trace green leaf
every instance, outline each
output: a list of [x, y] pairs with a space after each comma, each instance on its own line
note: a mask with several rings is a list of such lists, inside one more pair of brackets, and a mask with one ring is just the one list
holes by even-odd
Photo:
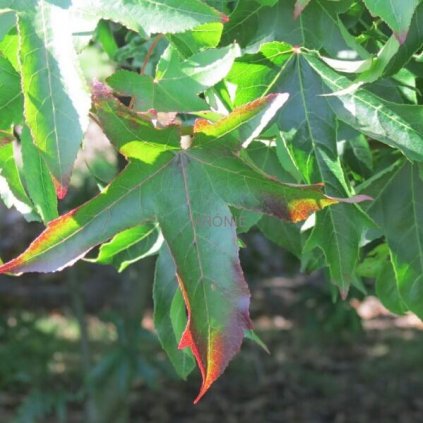
[[404, 314], [407, 310], [399, 292], [395, 274], [390, 258], [390, 254], [389, 247], [385, 243], [379, 245], [371, 251], [368, 254], [363, 262], [358, 267], [358, 273], [362, 276], [368, 278], [372, 278], [376, 280], [376, 294], [386, 308], [397, 314]]
[[163, 348], [167, 354], [178, 375], [184, 379], [191, 373], [195, 366], [195, 360], [190, 350], [184, 349], [178, 349], [178, 345], [187, 324], [187, 317], [184, 302], [181, 291], [178, 286], [177, 271], [175, 263], [168, 246], [164, 244], [161, 250], [157, 261], [156, 268], [153, 291], [154, 307], [154, 325], [159, 339]]
[[20, 122], [23, 109], [23, 105], [19, 74], [15, 70], [9, 61], [0, 55], [0, 129], [9, 129], [14, 124]]
[[116, 42], [113, 31], [112, 31], [109, 23], [104, 21], [100, 21], [97, 27], [96, 38], [104, 50], [111, 59], [114, 59], [115, 55], [119, 48], [118, 44]]
[[170, 35], [168, 37], [171, 42], [185, 58], [186, 58], [200, 52], [202, 49], [215, 48], [219, 43], [223, 29], [223, 24], [218, 22], [214, 22], [201, 25], [189, 31], [183, 33]]
[[88, 25], [94, 28], [100, 19], [105, 19], [120, 23], [130, 29], [148, 37], [152, 34], [157, 33], [166, 33], [170, 34], [187, 31], [199, 25], [211, 22], [226, 21], [227, 17], [213, 8], [198, 0], [118, 0], [111, 2], [107, 0], [73, 0], [74, 14], [92, 22]]
[[359, 132], [341, 122], [338, 124], [338, 148], [342, 150], [343, 159], [353, 171], [361, 175], [369, 176], [373, 170], [373, 155], [367, 138]]
[[90, 261], [102, 264], [111, 264], [120, 272], [124, 271], [128, 266], [142, 259], [157, 253], [162, 245], [162, 239], [161, 234], [157, 231], [157, 225], [149, 224], [147, 225], [140, 225], [136, 227], [128, 229], [118, 234], [109, 242], [102, 245], [97, 258]]
[[355, 83], [370, 83], [375, 81], [381, 78], [385, 73], [386, 69], [389, 65], [392, 59], [397, 53], [400, 47], [400, 43], [395, 36], [391, 36], [381, 49], [375, 58], [371, 59], [371, 63], [370, 68], [366, 70], [356, 79]]
[[54, 186], [51, 179], [48, 169], [40, 152], [34, 144], [30, 133], [26, 125], [22, 131], [21, 142], [23, 169], [23, 173], [27, 189], [37, 212], [40, 216], [43, 222], [46, 223], [58, 217], [57, 204], [57, 199]]
[[413, 164], [401, 161], [391, 166], [375, 176], [367, 182], [361, 185], [361, 189], [374, 196], [374, 201], [367, 206], [367, 212], [381, 227], [391, 252], [391, 258], [396, 277], [399, 293], [407, 308], [419, 316], [423, 316], [423, 263], [422, 259], [423, 255], [423, 215], [422, 168], [420, 164]]
[[334, 71], [313, 54], [304, 54], [305, 58], [314, 71], [319, 75], [324, 83], [331, 91], [333, 95], [327, 97], [327, 100], [339, 119], [350, 125], [359, 131], [390, 146], [398, 149], [411, 160], [423, 160], [423, 133], [419, 128], [415, 128], [408, 120], [407, 116], [398, 115], [396, 106], [391, 108], [388, 103], [363, 88], [352, 93], [342, 92], [351, 86], [350, 80], [340, 75]]
[[[118, 177], [94, 199], [49, 223], [45, 231], [18, 257], [0, 267], [0, 273], [47, 272], [60, 270], [82, 257], [92, 248], [126, 229], [150, 221], [158, 221], [175, 263], [180, 286], [188, 313], [188, 322], [178, 347], [192, 350], [204, 378], [197, 402], [219, 376], [239, 349], [246, 329], [251, 328], [248, 315], [249, 293], [239, 262], [236, 230], [233, 225], [215, 225], [212, 218], [218, 217], [224, 221], [232, 221], [229, 205], [294, 221], [306, 219], [311, 213], [341, 201], [324, 195], [321, 186], [296, 186], [279, 182], [260, 173], [243, 161], [238, 153], [243, 143], [261, 131], [285, 101], [286, 96], [274, 94], [235, 110], [232, 114], [213, 124], [205, 121], [197, 121], [191, 147], [183, 150], [179, 145], [180, 135], [175, 127], [157, 129], [149, 122], [116, 101], [104, 86], [98, 85], [94, 96], [97, 118], [109, 138], [130, 162]], [[355, 202], [362, 199], [354, 198], [342, 201]]]
[[35, 10], [19, 15], [18, 22], [20, 41], [20, 56], [26, 120], [36, 146], [41, 153], [51, 173], [59, 199], [66, 195], [68, 184], [75, 159], [88, 123], [88, 113], [90, 106], [90, 100], [79, 71], [76, 54], [74, 50], [69, 15], [67, 10], [44, 0], [38, 0], [34, 6]]
[[33, 206], [24, 189], [16, 163], [14, 153], [14, 143], [9, 143], [4, 145], [0, 145], [0, 197], [8, 208], [14, 207], [24, 216], [27, 221], [38, 221], [39, 219], [36, 213], [34, 213]]
[[16, 20], [15, 13], [11, 11], [1, 11], [0, 9], [0, 40], [2, 40], [5, 35], [16, 25]]
[[189, 112], [205, 110], [209, 108], [205, 101], [196, 96], [201, 92], [214, 85], [225, 77], [239, 53], [239, 47], [235, 44], [228, 47], [217, 49], [211, 49], [198, 53], [186, 60], [182, 59], [176, 49], [168, 48], [160, 60], [155, 78], [145, 75], [140, 75], [134, 72], [120, 71], [108, 78], [108, 83], [118, 92], [135, 98], [135, 108], [142, 111], [153, 109], [162, 112]]
[[271, 241], [295, 255], [296, 257], [301, 258], [303, 246], [303, 241], [300, 230], [299, 224], [295, 224], [282, 221], [271, 216], [263, 216], [258, 225], [258, 227], [263, 234]]
[[[281, 41], [314, 49], [324, 48], [330, 55], [336, 56], [339, 51], [351, 49], [345, 41], [338, 25], [337, 19], [339, 12], [344, 10], [351, 2], [347, 0], [338, 2], [319, 0], [313, 0], [296, 20], [294, 16], [295, 0], [285, 0], [277, 2], [264, 2], [260, 4], [255, 0], [243, 0], [238, 2], [234, 11], [230, 16], [230, 21], [226, 24], [222, 38], [222, 43], [227, 44], [235, 40], [243, 47], [248, 47], [248, 51], [257, 51], [262, 43], [273, 41]], [[271, 8], [269, 3], [275, 3]]]
[[295, 6], [294, 9], [294, 18], [297, 19], [310, 2], [312, 0], [296, 0]]
[[235, 209], [231, 209], [231, 213], [233, 217], [233, 222], [224, 222], [223, 220], [221, 224], [217, 218], [215, 224], [227, 225], [231, 224], [235, 226], [238, 234], [245, 233], [247, 232], [261, 220], [262, 214], [244, 210]]
[[421, 24], [423, 21], [423, 2], [417, 8], [410, 25], [409, 32], [405, 41], [400, 47], [397, 53], [390, 62], [385, 71], [385, 75], [393, 75], [402, 69], [411, 59], [414, 53], [416, 53], [423, 45], [423, 27]]
[[394, 31], [395, 35], [401, 44], [405, 41], [413, 15], [417, 6], [418, 6], [421, 0], [401, 0], [400, 2], [396, 1], [376, 0], [363, 0], [372, 15], [380, 16], [391, 28]]
[[266, 352], [269, 354], [270, 354], [270, 352], [267, 346], [257, 334], [255, 331], [251, 330], [246, 330], [244, 333], [246, 339], [248, 339], [252, 341], [259, 346]]
[[19, 43], [19, 39], [16, 26], [14, 26], [3, 38], [0, 42], [0, 51], [2, 56], [10, 62], [16, 71], [20, 72], [20, 64], [18, 59]]
[[[287, 92], [291, 94], [286, 107], [279, 112], [277, 120], [280, 129], [292, 145], [293, 157], [285, 158], [293, 162], [307, 183], [323, 181], [329, 194], [338, 197], [343, 197], [350, 194], [351, 190], [345, 177], [337, 151], [337, 118], [328, 103], [327, 98], [323, 96], [326, 92], [320, 77], [309, 64], [305, 57], [295, 49], [284, 43], [273, 42], [263, 45], [257, 55], [248, 55], [237, 60], [227, 79], [237, 86], [235, 105], [244, 102], [251, 97], [258, 97], [270, 91]], [[351, 283], [359, 283], [355, 274], [361, 236], [364, 228], [370, 224], [360, 209], [343, 205], [337, 205], [318, 214], [315, 227], [305, 246], [305, 251], [310, 252], [315, 248], [321, 249], [326, 257], [326, 263], [330, 270], [332, 280], [343, 290], [347, 290]], [[285, 161], [280, 162], [286, 167]], [[248, 72], [250, 76], [244, 76]]]
[[380, 269], [380, 273], [377, 275], [376, 282], [376, 294], [386, 308], [394, 313], [401, 315], [406, 313], [408, 309], [404, 302], [399, 289], [394, 269], [391, 261], [391, 257], [388, 257], [384, 266]]

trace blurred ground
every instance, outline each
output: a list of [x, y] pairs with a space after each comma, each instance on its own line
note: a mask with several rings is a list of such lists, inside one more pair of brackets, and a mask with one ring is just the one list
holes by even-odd
[[[137, 364], [137, 377], [128, 399], [130, 404], [130, 422], [185, 423], [289, 422], [320, 423], [332, 422], [371, 423], [410, 423], [423, 421], [423, 324], [411, 315], [396, 317], [387, 312], [372, 295], [363, 301], [358, 294], [347, 301], [334, 304], [321, 274], [306, 276], [296, 273], [296, 263], [287, 255], [254, 233], [248, 240], [249, 249], [243, 252], [243, 259], [252, 292], [252, 315], [257, 331], [271, 351], [270, 356], [250, 341], [246, 341], [240, 354], [198, 406], [191, 405], [200, 385], [199, 374], [192, 375], [186, 383], [176, 378], [158, 344], [152, 336], [151, 300], [147, 304], [140, 334], [140, 354], [147, 358]], [[78, 322], [69, 284], [69, 271], [50, 275], [0, 279], [0, 422], [86, 423], [84, 400], [86, 393], [82, 387], [87, 379], [87, 366], [81, 353]], [[123, 346], [120, 351], [127, 351], [126, 336], [115, 310], [124, 304], [125, 275], [119, 277], [113, 269], [82, 263], [76, 270], [87, 320], [91, 361], [88, 366], [94, 373], [108, 370], [118, 344]], [[41, 227], [23, 223], [14, 213], [0, 210], [0, 250], [10, 257], [17, 253]], [[110, 389], [112, 395], [120, 389], [118, 380]], [[133, 368], [124, 366], [123, 374]]]

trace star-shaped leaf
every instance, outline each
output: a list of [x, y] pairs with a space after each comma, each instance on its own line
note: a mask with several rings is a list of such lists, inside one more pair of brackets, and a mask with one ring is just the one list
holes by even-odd
[[[262, 130], [287, 99], [286, 94], [273, 94], [247, 104], [215, 123], [199, 119], [193, 129], [191, 147], [181, 148], [181, 128], [174, 126], [158, 129], [142, 116], [132, 112], [116, 100], [105, 86], [98, 85], [94, 94], [95, 113], [106, 134], [120, 152], [129, 159], [129, 164], [105, 190], [92, 200], [49, 223], [45, 231], [18, 257], [0, 267], [0, 273], [49, 272], [60, 270], [82, 257], [93, 247], [106, 241], [118, 233], [146, 222], [158, 222], [176, 267], [176, 276], [188, 314], [187, 325], [179, 342], [179, 348], [190, 348], [201, 371], [203, 383], [196, 401], [200, 399], [222, 372], [239, 349], [246, 329], [250, 329], [249, 309], [250, 295], [239, 261], [236, 229], [229, 206], [267, 214], [293, 222], [306, 219], [311, 213], [341, 201], [323, 194], [321, 184], [308, 186], [284, 184], [266, 175], [242, 160], [241, 148]], [[352, 202], [361, 200], [356, 198], [344, 201]]]
[[[306, 54], [302, 54], [300, 50], [285, 43], [273, 42], [262, 45], [260, 52], [253, 55], [246, 55], [237, 60], [228, 77], [229, 81], [237, 86], [235, 104], [239, 105], [272, 91], [283, 91], [291, 93], [287, 106], [279, 111], [276, 119], [280, 132], [277, 137], [276, 142], [280, 148], [285, 148], [286, 153], [280, 153], [281, 165], [289, 158], [287, 153], [290, 149], [293, 163], [307, 183], [322, 181], [326, 184], [328, 192], [332, 195], [340, 197], [349, 195], [351, 191], [346, 179], [337, 150], [338, 129], [339, 123], [325, 96], [327, 91], [320, 77], [310, 65]], [[342, 292], [346, 292], [351, 283], [357, 284], [358, 280], [355, 271], [358, 258], [361, 235], [365, 227], [372, 223], [359, 208], [342, 205], [330, 208], [317, 215], [316, 223], [304, 249], [309, 252], [317, 247], [323, 251], [332, 281], [338, 285]]]

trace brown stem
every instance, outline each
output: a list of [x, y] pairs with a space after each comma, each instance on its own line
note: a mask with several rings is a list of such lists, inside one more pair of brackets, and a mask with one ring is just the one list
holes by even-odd
[[159, 34], [155, 36], [150, 46], [146, 55], [142, 66], [140, 70], [140, 74], [143, 75], [150, 59], [159, 41], [163, 38], [163, 34]]

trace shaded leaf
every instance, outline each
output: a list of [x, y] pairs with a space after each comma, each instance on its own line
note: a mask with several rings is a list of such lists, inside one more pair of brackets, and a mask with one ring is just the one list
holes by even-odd
[[24, 189], [16, 163], [14, 153], [14, 143], [9, 143], [4, 145], [0, 145], [0, 197], [8, 208], [14, 207], [24, 216], [27, 221], [38, 221], [39, 219], [36, 213], [34, 213], [33, 206]]
[[342, 91], [350, 87], [351, 81], [337, 73], [312, 54], [308, 54], [304, 56], [310, 65], [321, 78], [325, 85], [335, 94], [327, 97], [327, 100], [340, 120], [345, 122], [361, 132], [390, 146], [398, 149], [409, 158], [413, 160], [423, 160], [423, 132], [416, 128], [409, 122], [408, 118], [397, 113], [397, 107], [390, 107], [388, 102], [384, 102], [377, 96], [364, 89], [360, 89], [353, 93], [343, 93]]
[[282, 221], [271, 216], [263, 216], [258, 225], [261, 232], [271, 241], [277, 245], [287, 250], [299, 258], [301, 257], [304, 241], [300, 231], [300, 225]]
[[40, 152], [34, 144], [30, 132], [26, 126], [22, 130], [21, 142], [23, 169], [23, 173], [27, 189], [36, 210], [44, 223], [46, 223], [58, 217], [57, 204], [57, 199], [54, 186], [51, 179], [48, 169]]
[[10, 11], [1, 11], [0, 9], [0, 41], [16, 24], [16, 18], [14, 12]]
[[9, 129], [14, 124], [20, 122], [22, 118], [23, 104], [20, 83], [20, 79], [19, 75], [8, 60], [0, 55], [0, 129]]
[[407, 310], [399, 292], [395, 274], [390, 258], [390, 252], [387, 244], [380, 244], [370, 252], [362, 263], [358, 267], [358, 271], [361, 276], [368, 278], [372, 278], [376, 280], [376, 294], [386, 308], [397, 314], [402, 314]]
[[238, 2], [234, 11], [230, 16], [230, 21], [226, 24], [222, 38], [223, 43], [229, 43], [235, 39], [243, 47], [248, 47], [249, 51], [256, 51], [263, 43], [277, 40], [314, 49], [323, 48], [335, 57], [338, 51], [350, 49], [345, 41], [338, 25], [337, 16], [349, 6], [352, 2], [342, 0], [337, 2], [317, 0], [312, 1], [296, 20], [294, 16], [295, 0], [286, 0], [275, 2], [261, 2], [261, 4], [255, 0], [243, 0]]
[[423, 316], [422, 302], [423, 294], [423, 283], [422, 278], [423, 270], [422, 253], [423, 219], [422, 170], [420, 164], [412, 164], [400, 161], [376, 175], [360, 187], [374, 196], [374, 201], [367, 206], [367, 212], [381, 227], [391, 252], [391, 258], [396, 277], [399, 292], [407, 308], [408, 308], [419, 316]]
[[[252, 97], [258, 97], [270, 91], [282, 91], [291, 94], [286, 106], [278, 113], [277, 121], [283, 136], [275, 140], [280, 143], [285, 137], [285, 142], [279, 148], [287, 155], [286, 160], [290, 162], [290, 170], [296, 169], [308, 183], [323, 181], [326, 186], [327, 192], [336, 197], [344, 197], [351, 192], [343, 171], [337, 150], [337, 119], [324, 95], [326, 91], [320, 77], [308, 63], [307, 59], [296, 49], [284, 43], [274, 42], [262, 45], [259, 53], [245, 56], [237, 60], [228, 77], [229, 81], [237, 86], [235, 104], [243, 103]], [[318, 247], [323, 251], [330, 270], [332, 280], [345, 291], [351, 283], [357, 283], [355, 272], [358, 256], [361, 235], [365, 227], [370, 224], [362, 211], [355, 207], [337, 205], [318, 214], [315, 227], [305, 246], [307, 253]], [[281, 164], [286, 168], [287, 162], [282, 159]], [[250, 76], [243, 77], [248, 71]], [[290, 150], [293, 156], [287, 156]], [[292, 149], [287, 145], [288, 139]]]
[[161, 250], [157, 261], [153, 291], [154, 307], [154, 325], [159, 339], [177, 373], [184, 379], [191, 373], [195, 366], [195, 361], [190, 350], [185, 349], [179, 350], [178, 345], [187, 324], [187, 316], [183, 298], [178, 285], [176, 266], [168, 246], [164, 244]]

